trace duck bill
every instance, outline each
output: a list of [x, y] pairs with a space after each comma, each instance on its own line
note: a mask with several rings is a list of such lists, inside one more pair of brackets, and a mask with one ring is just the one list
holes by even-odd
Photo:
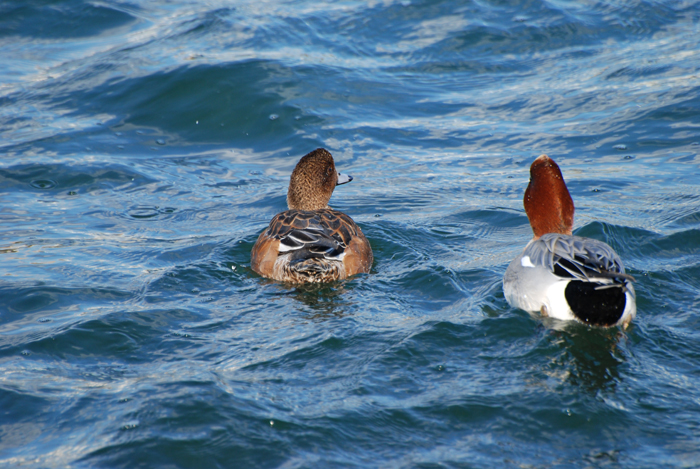
[[352, 181], [353, 177], [349, 175], [338, 173], [337, 185], [340, 185], [348, 183]]

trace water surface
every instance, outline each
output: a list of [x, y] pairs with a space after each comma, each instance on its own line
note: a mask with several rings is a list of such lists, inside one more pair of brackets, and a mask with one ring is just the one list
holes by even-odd
[[[90, 2], [83, 0], [7, 0], [0, 5], [0, 462], [5, 467], [195, 467], [565, 467], [688, 468], [700, 465], [700, 3], [637, 1], [308, 2], [212, 1]], [[505, 269], [532, 236], [521, 202], [531, 161], [544, 152], [559, 162], [577, 207], [575, 233], [611, 243], [636, 279], [638, 318], [628, 330], [602, 330], [533, 317], [506, 304], [500, 283]], [[319, 146], [332, 151], [339, 169], [356, 179], [336, 190], [331, 205], [354, 217], [370, 240], [376, 259], [371, 274], [323, 286], [294, 287], [264, 280], [250, 270], [250, 248], [271, 217], [285, 209], [289, 174], [300, 157]]]

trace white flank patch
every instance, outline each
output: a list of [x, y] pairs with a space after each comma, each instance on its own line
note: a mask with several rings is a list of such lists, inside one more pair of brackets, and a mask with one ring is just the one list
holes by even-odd
[[529, 256], [523, 256], [521, 259], [521, 263], [522, 267], [526, 267], [533, 268], [536, 266], [531, 262], [531, 260]]
[[559, 281], [551, 285], [547, 290], [546, 294], [545, 305], [547, 306], [549, 317], [565, 320], [573, 320], [575, 318], [567, 301], [565, 295], [565, 290], [570, 280]]

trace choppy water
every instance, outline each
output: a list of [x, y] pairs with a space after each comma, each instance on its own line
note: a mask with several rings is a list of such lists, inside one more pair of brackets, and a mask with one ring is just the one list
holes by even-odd
[[[700, 1], [401, 1], [365, 2], [4, 0], [0, 7], [0, 464], [6, 467], [78, 468], [325, 467], [627, 467], [700, 467]], [[559, 161], [577, 207], [576, 233], [604, 240], [616, 249], [637, 281], [638, 318], [627, 331], [593, 329], [534, 318], [506, 304], [500, 281], [507, 265], [532, 235], [521, 205], [531, 160], [543, 152]], [[250, 270], [248, 253], [271, 216], [284, 209], [288, 176], [300, 156], [322, 145], [332, 151], [339, 169], [356, 179], [335, 191], [331, 204], [355, 218], [370, 240], [376, 257], [372, 273], [334, 285], [294, 288], [263, 280]]]

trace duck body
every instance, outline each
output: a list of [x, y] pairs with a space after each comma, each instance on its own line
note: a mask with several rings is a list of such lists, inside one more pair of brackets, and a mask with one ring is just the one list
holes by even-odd
[[589, 325], [602, 326], [628, 325], [636, 315], [636, 297], [631, 277], [626, 274], [621, 260], [610, 246], [595, 239], [555, 233], [549, 233], [529, 242], [522, 253], [513, 260], [507, 269], [504, 278], [504, 295], [512, 306], [531, 312], [540, 312], [543, 316], [566, 320], [575, 320]]
[[329, 208], [314, 211], [288, 210], [280, 213], [273, 218], [267, 230], [261, 233], [253, 250], [252, 263], [253, 270], [266, 277], [281, 281], [296, 283], [318, 283], [344, 279], [358, 273], [368, 273], [371, 267], [373, 257], [370, 245], [361, 230], [350, 217], [343, 213]]
[[267, 229], [260, 234], [251, 252], [251, 268], [264, 277], [291, 283], [319, 283], [345, 279], [359, 273], [369, 273], [373, 260], [373, 254], [369, 243], [362, 231], [349, 216], [327, 206], [335, 186], [351, 182], [353, 177], [337, 173], [331, 153], [320, 148], [302, 157], [292, 173], [287, 197], [288, 210], [277, 214], [271, 221]]
[[504, 296], [511, 306], [531, 312], [540, 312], [544, 316], [567, 320], [574, 320], [588, 325], [608, 327], [621, 325], [626, 328], [636, 315], [636, 295], [632, 283], [635, 279], [626, 273], [620, 258], [610, 246], [598, 240], [573, 235], [574, 205], [558, 165], [546, 155], [541, 155], [532, 164], [530, 170], [530, 181], [525, 192], [523, 203], [534, 235], [521, 254], [512, 261], [506, 270], [503, 281]]

